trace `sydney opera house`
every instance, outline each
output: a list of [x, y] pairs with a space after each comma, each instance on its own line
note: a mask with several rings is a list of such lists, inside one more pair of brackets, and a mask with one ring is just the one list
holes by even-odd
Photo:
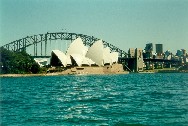
[[77, 38], [72, 42], [66, 52], [66, 53], [61, 52], [63, 51], [57, 50], [53, 50], [52, 49], [50, 62], [51, 66], [60, 66], [64, 68], [72, 68], [68, 71], [76, 72], [90, 73], [94, 72], [95, 73], [97, 72], [102, 73], [106, 71], [117, 72], [123, 72], [122, 65], [121, 65], [117, 63], [118, 61], [118, 53], [116, 52], [111, 52], [109, 47], [104, 47], [102, 40], [99, 40], [97, 41], [90, 47], [89, 48], [84, 45], [82, 40], [81, 38]]

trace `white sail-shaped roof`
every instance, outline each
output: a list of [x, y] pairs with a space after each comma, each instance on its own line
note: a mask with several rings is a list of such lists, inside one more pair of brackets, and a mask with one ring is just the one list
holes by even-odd
[[79, 67], [82, 65], [83, 60], [83, 56], [79, 54], [71, 54], [72, 57], [76, 62]]
[[45, 66], [46, 64], [47, 66], [47, 59], [35, 59], [37, 58], [34, 59], [37, 64], [41, 67]]
[[72, 42], [67, 50], [66, 55], [77, 54], [81, 54], [79, 55], [85, 56], [85, 54], [86, 54], [88, 49], [87, 49], [86, 45], [85, 47], [81, 39], [81, 38], [78, 38], [76, 39]]
[[66, 65], [72, 65], [71, 59], [69, 54], [67, 57], [66, 63], [68, 64]]
[[112, 64], [111, 60], [111, 56], [110, 49], [111, 48], [107, 47], [105, 49], [104, 47], [103, 56], [104, 64], [109, 63], [111, 65]]
[[89, 65], [90, 67], [90, 63], [88, 58], [84, 57], [82, 63], [82, 64]]
[[87, 58], [90, 65], [90, 66], [96, 64], [95, 62], [88, 58]]
[[112, 52], [111, 55], [111, 59], [112, 63], [116, 63], [115, 62], [117, 63], [118, 61], [118, 52]]
[[86, 57], [84, 57], [82, 63], [83, 64], [91, 66], [93, 64], [95, 64], [95, 62], [94, 62], [90, 59]]
[[[51, 58], [53, 62], [52, 63], [52, 64], [57, 65], [63, 65], [65, 68], [67, 65], [71, 65], [76, 63], [78, 66], [87, 65], [91, 66], [92, 65], [104, 66], [104, 64], [109, 64], [111, 65], [113, 63], [118, 62], [118, 54], [119, 53], [115, 52], [110, 53], [110, 48], [108, 47], [104, 48], [102, 40], [100, 40], [96, 41], [88, 50], [88, 47], [84, 46], [83, 42], [82, 42], [81, 38], [77, 38], [72, 42], [67, 50], [66, 55], [62, 52], [59, 50], [52, 50], [53, 56], [55, 55], [56, 56]], [[72, 63], [72, 61], [75, 61], [75, 62]], [[73, 57], [73, 60], [72, 59]]]
[[53, 52], [58, 58], [60, 60], [64, 67], [66, 67], [67, 63], [67, 57], [64, 53], [59, 50], [52, 50], [52, 54]]
[[103, 61], [103, 44], [102, 40], [100, 40], [96, 42], [89, 48], [87, 53], [86, 56], [87, 57], [93, 61], [99, 66], [104, 66]]
[[88, 47], [84, 46], [84, 50], [82, 52], [84, 57], [87, 53], [88, 49]]
[[90, 67], [93, 63], [94, 64], [96, 63], [94, 62], [90, 59], [86, 57], [84, 57], [78, 54], [73, 54], [71, 55], [72, 57], [76, 62], [79, 67], [83, 65], [84, 64], [85, 65], [89, 65]]

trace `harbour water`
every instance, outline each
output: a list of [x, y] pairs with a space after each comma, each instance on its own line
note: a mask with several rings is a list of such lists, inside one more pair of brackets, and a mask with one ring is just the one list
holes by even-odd
[[188, 125], [188, 73], [165, 73], [161, 74], [157, 73], [155, 74], [136, 74], [114, 75], [76, 75], [28, 77], [9, 77], [1, 78], [0, 97], [0, 125], [3, 126], [12, 126], [10, 125], [23, 126], [54, 125], [59, 126], [84, 125], [88, 126], [113, 125], [117, 126], [120, 125], [171, 125], [184, 126]]

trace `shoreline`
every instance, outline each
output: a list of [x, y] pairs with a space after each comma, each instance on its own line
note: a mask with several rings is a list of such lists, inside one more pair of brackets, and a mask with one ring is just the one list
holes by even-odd
[[32, 77], [47, 76], [52, 76], [67, 75], [74, 75], [78, 76], [87, 75], [112, 75], [125, 74], [129, 74], [129, 72], [125, 72], [113, 73], [87, 73], [79, 74], [81, 73], [76, 74], [78, 73], [74, 74], [68, 74], [60, 72], [55, 72], [57, 73], [51, 73], [43, 74], [45, 73], [41, 74], [0, 74], [0, 78], [9, 77]]
[[[125, 72], [111, 73], [83, 73], [83, 74], [81, 73], [69, 74], [62, 72], [48, 73], [44, 74], [46, 73], [32, 74], [0, 74], [0, 78], [9, 77], [32, 77], [47, 76], [52, 76], [67, 75], [74, 75], [78, 76], [87, 75], [111, 75], [126, 74], [131, 74], [127, 71], [123, 71]], [[186, 71], [142, 71], [144, 72], [139, 72], [135, 74], [145, 74], [149, 73], [147, 74], [163, 73], [188, 73], [188, 71], [184, 72]]]
[[30, 74], [32, 73], [26, 74], [0, 74], [0, 77], [22, 77], [43, 76], [50, 76], [67, 75], [95, 75], [93, 74], [97, 75], [101, 75], [116, 74], [127, 74], [130, 72], [123, 70], [123, 66], [120, 64], [114, 64], [112, 65], [107, 65], [103, 67], [74, 67], [61, 71], [54, 71], [57, 69], [53, 69], [49, 70], [49, 72], [40, 73], [36, 74]]

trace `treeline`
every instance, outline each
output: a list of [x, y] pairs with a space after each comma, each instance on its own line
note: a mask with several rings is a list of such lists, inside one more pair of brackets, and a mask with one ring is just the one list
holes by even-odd
[[0, 49], [0, 73], [3, 74], [17, 74], [34, 73], [38, 73], [40, 71], [40, 67], [39, 66], [30, 55], [25, 52], [27, 51], [16, 52], [10, 51], [2, 47]]

